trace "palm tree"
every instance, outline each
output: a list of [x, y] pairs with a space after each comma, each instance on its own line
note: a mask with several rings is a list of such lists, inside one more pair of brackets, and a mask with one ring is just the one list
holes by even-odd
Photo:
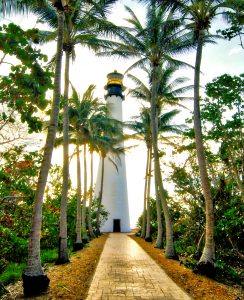
[[[42, 211], [43, 197], [49, 170], [51, 163], [51, 159], [56, 133], [59, 113], [60, 91], [62, 56], [63, 43], [64, 21], [64, 9], [68, 7], [70, 0], [53, 0], [52, 3], [57, 9], [57, 22], [58, 26], [56, 59], [55, 62], [55, 69], [54, 86], [52, 107], [46, 142], [44, 149], [44, 153], [36, 189], [32, 221], [32, 225], [30, 237], [27, 265], [22, 276], [23, 279], [24, 295], [34, 295], [46, 290], [49, 284], [49, 279], [43, 272], [41, 265], [40, 254], [40, 239], [42, 215]], [[1, 1], [3, 12], [10, 12], [14, 9], [21, 10], [28, 8], [32, 10], [38, 6], [43, 6], [47, 5], [48, 1], [34, 1], [22, 1], [19, 2], [15, 1], [5, 1]]]
[[128, 69], [147, 66], [151, 68], [151, 85], [152, 83], [151, 100], [152, 139], [154, 158], [154, 169], [156, 181], [162, 201], [166, 225], [166, 249], [165, 253], [166, 257], [173, 258], [176, 256], [173, 242], [173, 232], [166, 199], [163, 187], [160, 166], [158, 148], [158, 140], [156, 106], [156, 101], [158, 90], [158, 80], [162, 63], [167, 61], [172, 65], [185, 65], [172, 57], [174, 54], [178, 54], [190, 48], [191, 44], [187, 31], [182, 28], [182, 21], [178, 19], [175, 19], [172, 13], [168, 13], [163, 7], [156, 7], [156, 6], [153, 0], [148, 9], [145, 28], [140, 22], [133, 11], [127, 7], [127, 10], [130, 14], [130, 18], [126, 20], [133, 26], [129, 28], [125, 28], [124, 32], [120, 34], [121, 42], [113, 51], [109, 51], [100, 54], [109, 56], [114, 55], [125, 57], [140, 58]]
[[[86, 178], [87, 178], [86, 167], [84, 171], [84, 191], [83, 196], [82, 217], [80, 213], [81, 203], [81, 187], [80, 168], [79, 147], [82, 143], [84, 146], [84, 165], [86, 166], [86, 145], [92, 141], [93, 145], [95, 143], [93, 138], [92, 127], [97, 128], [101, 119], [107, 114], [107, 109], [105, 105], [99, 101], [98, 97], [94, 97], [94, 92], [95, 86], [91, 84], [80, 99], [80, 97], [74, 87], [72, 85], [73, 94], [70, 100], [70, 136], [70, 143], [76, 143], [77, 167], [77, 224], [76, 229], [77, 237], [75, 247], [76, 248], [80, 245], [81, 247], [81, 218], [82, 220], [82, 225], [85, 230], [86, 226], [86, 201], [87, 197]], [[88, 238], [84, 231], [82, 238], [83, 241]], [[75, 134], [75, 137], [72, 136]]]
[[108, 122], [108, 111], [107, 106], [104, 106], [101, 111], [98, 112], [98, 113], [91, 116], [89, 124], [89, 140], [88, 145], [89, 143], [90, 161], [90, 173], [91, 171], [90, 187], [89, 191], [90, 193], [88, 211], [88, 221], [87, 219], [89, 235], [92, 238], [96, 237], [95, 236], [92, 225], [92, 211], [91, 211], [93, 199], [93, 156], [94, 152], [99, 152], [98, 146], [99, 144], [98, 140], [100, 139], [101, 131], [101, 130], [104, 126], [104, 124]]
[[[152, 153], [152, 141], [151, 130], [150, 111], [145, 107], [141, 110], [139, 118], [134, 116], [135, 121], [127, 122], [127, 126], [131, 129], [137, 133], [131, 137], [144, 141], [146, 145], [147, 151], [147, 156], [145, 177], [144, 196], [143, 219], [142, 224], [141, 237], [145, 238], [146, 241], [151, 241], [150, 228], [150, 202], [149, 204], [150, 196], [151, 173]], [[144, 86], [144, 90], [142, 90], [138, 87], [134, 89], [129, 91], [132, 97], [143, 99], [149, 97], [148, 90], [141, 82], [140, 86]], [[146, 96], [144, 93], [142, 92], [146, 92]]]
[[90, 150], [89, 148], [90, 154], [90, 177], [91, 177], [90, 181], [90, 185], [89, 194], [90, 192], [89, 198], [88, 215], [87, 224], [88, 222], [88, 231], [91, 238], [95, 238], [95, 234], [92, 227], [92, 216], [91, 212], [93, 197], [93, 162], [93, 156], [94, 150], [91, 144], [92, 143], [88, 143], [90, 144]]
[[[181, 96], [183, 92], [192, 88], [192, 86], [190, 85], [178, 88], [178, 85], [185, 83], [188, 79], [184, 77], [180, 77], [173, 80], [172, 78], [176, 70], [176, 67], [165, 64], [164, 68], [158, 69], [158, 83], [156, 99], [156, 116], [157, 120], [156, 123], [158, 127], [157, 129], [158, 133], [161, 131], [168, 131], [179, 130], [180, 128], [169, 126], [167, 129], [163, 123], [163, 119], [161, 119], [161, 124], [158, 119], [162, 109], [166, 104], [173, 105], [179, 105], [185, 107], [179, 103], [180, 100], [189, 99]], [[134, 89], [130, 90], [132, 97], [143, 100], [149, 102], [152, 97], [152, 89], [148, 87], [139, 79], [133, 75], [129, 74], [129, 78], [133, 80], [136, 85]], [[161, 248], [163, 247], [163, 229], [161, 217], [161, 210], [160, 197], [163, 201], [162, 202], [163, 207], [166, 200], [164, 192], [163, 198], [159, 193], [156, 181], [155, 181], [156, 201], [158, 224], [158, 233], [157, 238], [156, 247]], [[149, 86], [152, 81], [152, 77], [150, 69], [142, 68], [146, 72], [149, 79]], [[147, 129], [150, 134], [151, 146], [152, 148], [152, 129], [148, 130], [148, 124]], [[150, 117], [148, 115], [147, 119], [151, 127]], [[147, 218], [149, 221], [149, 212], [147, 212], [148, 216]], [[150, 240], [149, 235], [147, 235], [147, 239]], [[147, 228], [147, 232], [149, 233], [149, 228]], [[147, 145], [149, 152], [150, 147]], [[169, 117], [169, 115], [165, 115], [165, 117]], [[172, 110], [173, 115], [172, 116], [173, 118], [174, 114]], [[159, 118], [163, 118], [163, 115]], [[148, 141], [150, 139], [147, 137]], [[145, 118], [142, 118], [143, 121]]]
[[207, 171], [206, 161], [203, 142], [201, 125], [200, 104], [200, 78], [201, 68], [202, 50], [205, 43], [212, 41], [213, 37], [207, 33], [214, 18], [218, 15], [224, 13], [224, 8], [235, 10], [238, 5], [239, 1], [211, 0], [195, 0], [185, 1], [181, 0], [173, 1], [164, 1], [158, 0], [157, 2], [164, 6], [167, 5], [179, 10], [182, 14], [184, 18], [189, 20], [187, 27], [191, 29], [194, 34], [194, 41], [197, 45], [195, 62], [194, 81], [194, 129], [198, 162], [202, 188], [205, 200], [206, 220], [206, 226], [205, 245], [198, 264], [198, 271], [201, 273], [211, 277], [215, 275], [215, 264], [214, 266], [215, 256], [214, 229], [214, 209], [210, 183]]
[[122, 127], [122, 122], [119, 121], [110, 117], [107, 111], [107, 115], [102, 118], [101, 121], [96, 128], [95, 133], [96, 131], [96, 146], [101, 158], [101, 177], [100, 188], [98, 196], [98, 207], [96, 217], [96, 234], [100, 236], [100, 217], [103, 194], [104, 168], [104, 164], [106, 158], [111, 161], [117, 170], [117, 165], [113, 158], [115, 155], [119, 159], [119, 155], [124, 154], [125, 148], [118, 145], [124, 140], [124, 137]]
[[[128, 123], [130, 128], [136, 131], [137, 135], [142, 136], [146, 144], [147, 150], [147, 157], [146, 180], [145, 184], [146, 188], [146, 191], [144, 195], [144, 209], [147, 207], [147, 225], [146, 236], [145, 240], [150, 241], [150, 205], [149, 201], [150, 197], [150, 185], [151, 171], [152, 149], [152, 142], [151, 125], [150, 112], [148, 108], [144, 108], [141, 112], [139, 117], [136, 121]], [[158, 122], [158, 126], [159, 138], [160, 142], [164, 141], [164, 143], [170, 143], [170, 137], [167, 137], [163, 134], [171, 132], [176, 133], [180, 133], [183, 127], [180, 125], [171, 125], [170, 123], [172, 120], [179, 112], [178, 110], [172, 110], [162, 114], [159, 110]], [[161, 206], [160, 199], [158, 194], [157, 185], [155, 185], [156, 197], [157, 218], [158, 224], [158, 233], [156, 242], [155, 247], [159, 248], [163, 248], [163, 229], [161, 215]], [[137, 98], [138, 94], [137, 93], [133, 95]], [[132, 95], [134, 90], [130, 90]], [[147, 205], [145, 205], [146, 201]]]
[[202, 51], [204, 43], [208, 40], [207, 34], [206, 34], [210, 26], [212, 20], [218, 13], [219, 9], [225, 5], [226, 1], [203, 0], [205, 1], [193, 0], [188, 6], [184, 6], [185, 11], [192, 21], [189, 25], [193, 30], [197, 45], [194, 76], [194, 129], [198, 162], [203, 193], [205, 200], [206, 224], [205, 245], [200, 259], [198, 265], [198, 271], [201, 273], [211, 277], [215, 275], [215, 254], [214, 231], [214, 210], [213, 199], [211, 193], [211, 187], [207, 171], [206, 160], [204, 149], [201, 124], [200, 107], [200, 79], [201, 67]]
[[[64, 33], [64, 40], [63, 49], [65, 53], [65, 66], [64, 109], [63, 132], [63, 176], [62, 195], [60, 209], [60, 221], [59, 244], [59, 255], [57, 263], [65, 263], [69, 261], [67, 247], [67, 200], [68, 188], [69, 166], [68, 137], [69, 135], [68, 130], [69, 126], [68, 109], [69, 81], [70, 58], [75, 59], [75, 46], [78, 44], [85, 46], [95, 51], [100, 48], [109, 45], [109, 41], [103, 40], [97, 37], [98, 33], [111, 31], [115, 27], [112, 23], [106, 22], [104, 19], [109, 8], [114, 1], [103, 1], [95, 4], [90, 1], [78, 0], [74, 0], [72, 3], [72, 9], [69, 14], [65, 14]], [[44, 6], [35, 8], [35, 13], [39, 15], [40, 18], [48, 23], [50, 27], [57, 29], [57, 16], [56, 12], [52, 6]], [[44, 40], [49, 41], [56, 38], [56, 31], [52, 32], [44, 32]], [[84, 218], [85, 210], [85, 206], [83, 206], [82, 214], [83, 226], [85, 223]], [[85, 193], [83, 197], [87, 197]]]
[[27, 265], [22, 276], [23, 280], [24, 294], [29, 295], [37, 294], [47, 289], [49, 282], [48, 276], [44, 275], [41, 265], [40, 254], [40, 238], [42, 218], [42, 208], [44, 191], [51, 162], [51, 158], [56, 134], [59, 111], [60, 92], [62, 51], [63, 45], [63, 35], [64, 13], [61, 8], [58, 12], [58, 34], [56, 58], [53, 99], [50, 121], [44, 151], [43, 159], [39, 175], [36, 191], [34, 202], [34, 207], [32, 221], [32, 225], [30, 237], [28, 257]]
[[27, 12], [29, 7], [28, 6], [25, 2], [23, 5], [23, 3], [16, 0], [11, 0], [5, 1], [7, 0], [1, 0], [0, 3], [0, 12], [3, 16], [6, 15], [10, 15], [13, 13], [23, 13]]

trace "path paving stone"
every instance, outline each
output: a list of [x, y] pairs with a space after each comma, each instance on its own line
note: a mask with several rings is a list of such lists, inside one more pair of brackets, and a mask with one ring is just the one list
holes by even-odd
[[107, 240], [102, 253], [93, 279], [88, 293], [87, 300], [105, 300], [134, 299], [173, 300], [190, 300], [192, 298], [173, 282], [167, 275], [136, 242], [123, 233], [111, 233]]

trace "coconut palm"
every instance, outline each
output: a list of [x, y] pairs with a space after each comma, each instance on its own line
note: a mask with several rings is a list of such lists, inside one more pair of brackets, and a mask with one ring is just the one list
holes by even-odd
[[42, 209], [44, 191], [51, 162], [51, 158], [56, 134], [59, 111], [60, 93], [60, 86], [61, 66], [63, 42], [63, 32], [64, 14], [62, 4], [61, 7], [58, 11], [58, 34], [56, 58], [56, 62], [54, 82], [54, 87], [52, 108], [51, 113], [46, 142], [44, 149], [43, 159], [38, 179], [34, 202], [34, 207], [32, 221], [32, 225], [30, 237], [27, 265], [22, 276], [23, 280], [24, 294], [29, 295], [38, 294], [47, 288], [49, 284], [49, 279], [43, 272], [41, 265], [40, 254], [40, 235], [41, 231]]
[[214, 18], [221, 13], [226, 13], [224, 9], [236, 11], [234, 9], [240, 5], [239, 1], [209, 0], [194, 0], [186, 1], [182, 0], [172, 1], [164, 1], [158, 0], [157, 2], [163, 6], [168, 5], [181, 12], [184, 18], [188, 20], [187, 27], [191, 29], [194, 35], [194, 41], [197, 45], [195, 64], [194, 81], [194, 129], [198, 162], [202, 188], [205, 200], [206, 214], [206, 226], [205, 245], [198, 266], [198, 271], [211, 277], [215, 274], [214, 266], [215, 256], [214, 231], [214, 210], [212, 197], [210, 183], [207, 171], [202, 134], [200, 110], [200, 79], [201, 67], [202, 51], [203, 47], [207, 42], [211, 42], [213, 40], [213, 36], [209, 35], [208, 31]]
[[[143, 219], [142, 224], [141, 237], [145, 238], [146, 241], [151, 241], [150, 228], [150, 205], [149, 201], [150, 195], [151, 175], [152, 149], [152, 141], [151, 128], [150, 113], [149, 109], [144, 107], [141, 111], [139, 117], [134, 117], [135, 120], [131, 122], [127, 122], [127, 126], [131, 129], [137, 133], [131, 137], [144, 141], [146, 145], [147, 151], [146, 171], [145, 174], [144, 199]], [[142, 90], [137, 87], [128, 93], [137, 98], [139, 96], [140, 100], [145, 97]], [[149, 92], [145, 86], [145, 93]], [[150, 97], [147, 94], [146, 97]]]
[[105, 161], [105, 159], [107, 159], [111, 162], [112, 162], [115, 168], [117, 169], [117, 165], [113, 158], [114, 158], [114, 156], [120, 159], [119, 156], [124, 153], [125, 149], [124, 147], [120, 147], [118, 146], [121, 141], [123, 141], [123, 137], [121, 129], [121, 126], [118, 126], [117, 120], [113, 119], [110, 119], [111, 124], [113, 124], [111, 127], [113, 132], [113, 136], [110, 135], [112, 131], [108, 132], [108, 126], [106, 129], [106, 133], [109, 135], [104, 135], [104, 132], [103, 135], [98, 139], [98, 143], [97, 146], [99, 150], [102, 164], [101, 165], [101, 177], [100, 188], [98, 198], [98, 207], [96, 217], [96, 234], [100, 236], [100, 219], [102, 203], [103, 196], [104, 176], [105, 167], [104, 169]]
[[[95, 87], [94, 85], [90, 85], [81, 98], [78, 94], [74, 87], [72, 85], [73, 94], [70, 100], [70, 118], [71, 122], [70, 127], [70, 142], [76, 143], [77, 167], [77, 218], [76, 235], [77, 233], [76, 246], [81, 243], [81, 222], [84, 229], [86, 228], [86, 202], [87, 196], [86, 179], [87, 177], [86, 170], [84, 170], [84, 191], [83, 196], [82, 217], [80, 214], [81, 191], [80, 164], [79, 152], [80, 152], [79, 146], [82, 144], [84, 145], [84, 164], [86, 167], [86, 145], [92, 142], [94, 145], [94, 137], [92, 140], [92, 127], [95, 128], [99, 126], [99, 122], [101, 122], [101, 119], [106, 116], [107, 112], [107, 107], [102, 103], [101, 103], [97, 97], [94, 97], [94, 91]], [[89, 239], [84, 231], [82, 238], [83, 241]], [[75, 137], [72, 136], [75, 134]]]
[[58, 11], [58, 34], [56, 58], [56, 62], [54, 84], [53, 102], [48, 130], [42, 163], [37, 184], [34, 202], [34, 207], [32, 221], [32, 225], [30, 237], [28, 257], [27, 265], [22, 276], [23, 280], [24, 294], [29, 295], [38, 294], [47, 288], [49, 284], [49, 279], [43, 272], [41, 265], [40, 254], [40, 237], [41, 229], [42, 211], [43, 197], [49, 170], [51, 163], [51, 158], [56, 134], [59, 111], [61, 72], [61, 66], [63, 42], [63, 32], [64, 14], [62, 4], [60, 9]]
[[1, 0], [0, 3], [0, 14], [5, 15], [10, 15], [13, 13], [24, 13], [28, 11], [28, 5], [25, 3], [24, 5], [23, 3], [16, 0], [11, 0], [5, 1], [7, 0]]
[[204, 0], [206, 1], [193, 0], [188, 6], [184, 6], [185, 11], [192, 21], [188, 26], [193, 29], [194, 34], [197, 44], [194, 77], [194, 129], [198, 162], [202, 188], [205, 200], [206, 224], [205, 245], [200, 259], [198, 265], [198, 271], [209, 276], [214, 276], [215, 272], [214, 268], [215, 256], [214, 229], [214, 210], [213, 199], [211, 193], [211, 188], [207, 170], [202, 134], [200, 110], [200, 80], [202, 52], [203, 47], [208, 38], [207, 32], [214, 17], [218, 14], [219, 10], [226, 6], [227, 1]]
[[[70, 260], [68, 259], [67, 238], [67, 200], [68, 188], [69, 166], [68, 130], [69, 126], [68, 109], [69, 81], [70, 58], [75, 59], [75, 46], [78, 44], [84, 47], [84, 46], [95, 51], [102, 47], [106, 47], [110, 42], [97, 37], [102, 31], [107, 33], [116, 27], [111, 23], [105, 20], [106, 13], [108, 13], [110, 6], [116, 1], [102, 1], [95, 4], [90, 1], [78, 0], [72, 0], [72, 10], [69, 11], [69, 14], [65, 14], [64, 31], [64, 42], [63, 49], [65, 53], [64, 98], [63, 136], [63, 178], [62, 193], [60, 209], [60, 221], [59, 244], [59, 255], [57, 263], [65, 263]], [[43, 41], [50, 41], [56, 38], [57, 19], [57, 15], [53, 6], [49, 5], [50, 6], [36, 7], [35, 12], [41, 20], [49, 24], [54, 30], [53, 32], [43, 32]], [[85, 223], [85, 208], [83, 205], [82, 222], [84, 226]], [[86, 185], [86, 175], [85, 177], [85, 187]], [[83, 196], [86, 197], [86, 192]]]
[[88, 213], [88, 217], [87, 222], [89, 235], [91, 238], [95, 238], [95, 234], [92, 227], [92, 216], [91, 212], [93, 197], [93, 181], [94, 177], [93, 175], [94, 163], [93, 165], [94, 150], [90, 143], [89, 142], [90, 150], [89, 148], [90, 154], [90, 177], [91, 177], [90, 181], [89, 198]]
[[[149, 201], [150, 197], [150, 185], [151, 171], [152, 149], [152, 142], [151, 125], [150, 112], [149, 108], [144, 108], [141, 112], [139, 117], [133, 122], [128, 123], [129, 127], [134, 130], [137, 134], [137, 138], [141, 136], [146, 143], [147, 151], [147, 157], [146, 180], [145, 184], [147, 187], [144, 196], [144, 208], [147, 207], [147, 227], [145, 240], [150, 241], [150, 205]], [[170, 123], [172, 120], [179, 112], [178, 110], [172, 110], [165, 113], [159, 111], [158, 122], [159, 142], [170, 143], [170, 137], [165, 136], [165, 133], [181, 133], [183, 126], [179, 125], [171, 125]], [[163, 229], [161, 215], [162, 208], [161, 207], [160, 199], [158, 194], [157, 185], [155, 185], [156, 197], [157, 218], [158, 224], [158, 232], [157, 239], [155, 247], [159, 248], [163, 248]], [[146, 201], [147, 205], [145, 205]]]
[[[159, 119], [158, 119], [162, 109], [166, 104], [171, 105], [179, 105], [184, 107], [180, 102], [180, 100], [189, 99], [189, 98], [180, 96], [186, 91], [193, 87], [190, 85], [182, 87], [177, 87], [181, 84], [185, 84], [188, 79], [184, 77], [180, 77], [175, 79], [171, 79], [177, 69], [176, 67], [165, 64], [163, 68], [158, 69], [158, 85], [156, 99], [156, 115], [157, 121], [156, 123], [158, 127], [157, 132], [166, 131], [165, 124], [162, 128], [162, 121], [160, 124]], [[134, 76], [129, 74], [129, 78], [133, 80], [136, 85], [136, 87], [130, 91], [131, 96], [135, 98], [150, 102], [152, 95], [152, 89], [144, 84], [141, 80]], [[155, 183], [156, 199], [156, 203], [158, 223], [158, 233], [157, 238], [156, 247], [161, 248], [163, 247], [163, 229], [161, 217], [161, 212], [160, 196], [156, 182]], [[147, 74], [150, 84], [152, 81], [151, 77], [152, 77], [150, 69], [142, 68]], [[151, 127], [150, 129], [147, 124], [147, 129], [150, 134], [151, 142], [151, 148], [152, 146], [152, 134]], [[149, 116], [146, 118], [151, 126], [150, 118]], [[174, 130], [172, 126], [169, 126], [169, 131]], [[149, 234], [149, 226], [147, 221], [147, 231]], [[149, 221], [149, 212], [147, 212], [147, 218]], [[161, 199], [165, 199], [165, 192], [163, 196]], [[147, 235], [147, 240], [150, 240], [149, 235]], [[175, 128], [175, 130], [179, 130], [181, 128]], [[149, 146], [148, 146], [148, 153], [150, 148]], [[161, 124], [161, 129], [158, 125]], [[146, 120], [143, 117], [142, 120]], [[163, 203], [166, 201], [162, 201], [162, 205]]]
[[100, 154], [102, 164], [100, 188], [98, 196], [98, 207], [96, 215], [96, 234], [100, 235], [100, 217], [102, 201], [103, 191], [104, 167], [104, 163], [105, 159], [109, 159], [114, 165], [117, 169], [117, 166], [112, 156], [116, 155], [119, 159], [119, 154], [124, 153], [124, 148], [118, 145], [123, 141], [124, 137], [123, 133], [122, 128], [123, 123], [117, 120], [110, 117], [109, 112], [108, 106], [106, 104], [106, 110], [104, 110], [102, 114], [96, 114], [91, 118], [90, 127], [90, 152], [96, 151]]
[[130, 18], [127, 20], [131, 26], [126, 28], [123, 33], [120, 34], [121, 42], [113, 51], [108, 51], [105, 53], [101, 53], [101, 55], [108, 55], [106, 56], [116, 55], [124, 57], [139, 58], [129, 69], [137, 67], [150, 67], [152, 72], [151, 81], [152, 86], [151, 97], [151, 101], [152, 139], [154, 158], [154, 169], [156, 181], [163, 204], [166, 226], [166, 248], [165, 255], [170, 258], [175, 258], [175, 251], [173, 241], [173, 235], [172, 226], [169, 214], [161, 177], [158, 147], [158, 140], [156, 108], [156, 101], [158, 90], [158, 80], [162, 63], [167, 61], [172, 65], [184, 65], [183, 63], [173, 58], [173, 54], [178, 54], [191, 48], [191, 43], [189, 35], [182, 27], [182, 20], [176, 19], [172, 13], [168, 13], [163, 7], [156, 7], [154, 1], [148, 8], [145, 28], [140, 22], [133, 11], [129, 7], [125, 7], [130, 14]]
[[99, 150], [98, 146], [100, 141], [99, 140], [101, 135], [101, 131], [104, 126], [109, 122], [110, 118], [109, 118], [107, 106], [103, 107], [102, 111], [100, 111], [97, 113], [92, 115], [90, 119], [89, 126], [89, 150], [91, 158], [90, 163], [91, 163], [90, 168], [91, 175], [90, 184], [90, 193], [88, 209], [88, 219], [87, 221], [88, 225], [88, 229], [90, 237], [94, 238], [95, 236], [92, 225], [92, 218], [91, 211], [93, 200], [93, 156], [94, 152], [99, 152]]
[[[68, 6], [70, 0], [53, 0], [52, 3], [57, 9], [57, 22], [58, 26], [56, 59], [55, 62], [55, 69], [54, 86], [52, 107], [50, 119], [42, 163], [38, 179], [34, 202], [34, 205], [30, 238], [27, 264], [22, 277], [23, 279], [24, 295], [33, 295], [39, 293], [48, 288], [49, 280], [42, 270], [40, 256], [40, 240], [42, 216], [42, 211], [43, 197], [51, 162], [51, 158], [56, 134], [59, 111], [61, 72], [64, 25], [64, 11]], [[2, 0], [3, 7], [2, 5], [3, 10], [11, 12], [12, 9], [22, 10], [29, 7], [31, 10], [39, 5], [47, 5], [48, 1], [33, 1], [26, 2], [28, 1], [8, 1], [8, 3]]]

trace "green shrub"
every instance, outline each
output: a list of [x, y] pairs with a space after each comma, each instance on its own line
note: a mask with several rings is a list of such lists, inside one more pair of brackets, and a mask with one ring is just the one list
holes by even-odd
[[233, 282], [241, 283], [241, 279], [239, 275], [234, 268], [233, 268], [227, 264], [222, 260], [220, 260], [220, 259], [216, 261], [216, 271], [217, 277], [219, 280], [226, 279], [230, 281], [235, 281]]
[[51, 263], [56, 261], [58, 257], [58, 253], [57, 249], [44, 249], [46, 250], [41, 250], [41, 262], [44, 263]]
[[197, 265], [198, 261], [192, 257], [188, 257], [185, 261], [184, 259], [184, 264], [183, 262], [184, 266], [185, 266], [190, 269], [195, 269], [195, 268]]

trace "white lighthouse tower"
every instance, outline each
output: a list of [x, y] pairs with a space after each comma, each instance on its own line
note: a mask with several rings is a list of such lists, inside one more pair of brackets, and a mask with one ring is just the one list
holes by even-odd
[[[109, 212], [108, 220], [101, 227], [101, 232], [130, 232], [129, 209], [128, 204], [127, 185], [126, 174], [125, 155], [120, 153], [119, 159], [115, 157], [117, 168], [114, 165], [106, 156], [104, 163], [104, 177], [103, 190], [102, 203], [107, 211]], [[112, 118], [122, 121], [122, 102], [124, 98], [121, 92], [125, 89], [123, 85], [123, 75], [115, 71], [107, 75], [108, 81], [105, 87], [107, 94], [105, 97]], [[100, 190], [101, 174], [102, 170], [101, 161], [100, 161], [95, 192], [96, 196], [98, 196]], [[123, 147], [125, 143], [120, 143], [117, 147]]]

